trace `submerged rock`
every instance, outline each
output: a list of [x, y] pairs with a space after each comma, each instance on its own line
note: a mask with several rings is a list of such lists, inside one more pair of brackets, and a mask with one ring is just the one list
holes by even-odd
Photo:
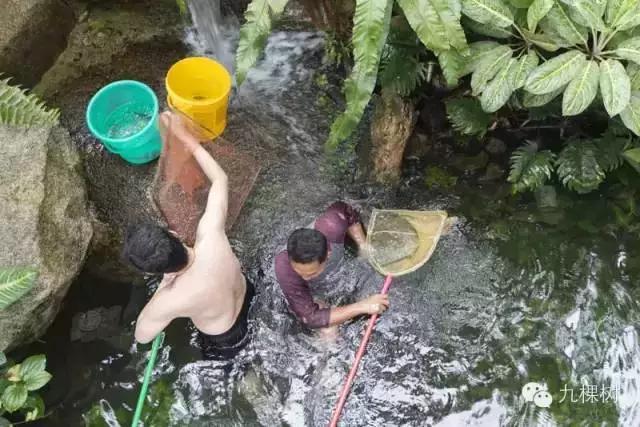
[[2, 2], [3, 11], [0, 15], [0, 71], [14, 77], [18, 83], [29, 86], [33, 86], [53, 63], [66, 45], [67, 38], [75, 22], [75, 17], [72, 9], [63, 0], [6, 0]]
[[46, 127], [23, 131], [0, 127], [0, 239], [3, 243], [3, 249], [0, 253], [0, 267], [21, 266], [35, 267], [40, 272], [36, 285], [27, 295], [0, 313], [0, 351], [32, 340], [43, 334], [52, 322], [71, 283], [82, 266], [92, 234], [92, 229], [84, 181], [80, 171], [80, 160], [71, 143], [68, 133], [60, 127]]

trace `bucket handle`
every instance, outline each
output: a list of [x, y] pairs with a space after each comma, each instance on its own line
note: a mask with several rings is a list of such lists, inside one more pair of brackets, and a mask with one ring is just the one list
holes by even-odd
[[176, 107], [173, 103], [170, 96], [167, 96], [167, 102], [170, 109], [174, 112], [179, 114], [183, 117], [187, 119], [196, 127], [200, 129], [200, 134], [202, 135], [206, 134], [207, 135], [214, 135], [206, 140], [213, 140], [219, 137], [216, 133], [207, 127], [202, 125], [194, 120], [194, 119]]

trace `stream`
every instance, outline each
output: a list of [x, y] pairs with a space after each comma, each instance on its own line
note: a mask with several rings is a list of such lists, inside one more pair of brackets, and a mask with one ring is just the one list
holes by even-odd
[[[532, 199], [512, 197], [506, 184], [481, 184], [462, 181], [446, 193], [426, 189], [421, 171], [408, 173], [394, 191], [360, 183], [348, 173], [336, 173], [327, 161], [322, 145], [332, 119], [318, 99], [332, 95], [314, 81], [322, 64], [324, 44], [322, 33], [277, 30], [269, 38], [264, 59], [248, 75], [247, 82], [233, 93], [229, 114], [243, 114], [251, 131], [269, 136], [263, 159], [262, 172], [229, 238], [259, 294], [252, 309], [252, 341], [233, 363], [201, 361], [194, 329], [186, 320], [171, 323], [153, 377], [149, 401], [143, 415], [144, 426], [326, 426], [366, 323], [363, 319], [342, 326], [336, 343], [327, 343], [305, 329], [290, 314], [274, 276], [273, 258], [292, 230], [308, 223], [335, 199], [344, 199], [360, 209], [365, 221], [373, 208], [446, 210], [460, 219], [448, 235], [442, 237], [430, 261], [420, 270], [395, 280], [390, 292], [391, 308], [379, 321], [342, 417], [341, 426], [640, 426], [640, 349], [638, 343], [640, 255], [638, 239], [606, 229], [610, 218], [603, 201], [596, 196], [581, 199], [563, 196], [563, 203], [553, 212], [539, 210]], [[130, 283], [88, 283], [81, 278], [72, 288], [64, 310], [43, 341], [54, 376], [62, 383], [47, 399], [59, 402], [44, 425], [129, 426], [150, 346], [135, 345], [132, 335], [139, 289], [132, 298]], [[334, 304], [348, 303], [378, 291], [384, 279], [351, 251], [341, 266], [335, 287], [322, 296]], [[106, 338], [67, 341], [75, 315], [97, 307], [118, 308], [122, 321]], [[230, 31], [228, 27], [206, 33], [188, 32], [186, 38], [196, 53], [216, 55], [216, 49], [230, 49], [235, 39], [218, 39]], [[529, 382], [541, 383], [554, 399], [549, 409], [524, 400], [521, 390]], [[219, 13], [206, 9], [206, 2], [193, 1], [190, 6], [198, 29]]]

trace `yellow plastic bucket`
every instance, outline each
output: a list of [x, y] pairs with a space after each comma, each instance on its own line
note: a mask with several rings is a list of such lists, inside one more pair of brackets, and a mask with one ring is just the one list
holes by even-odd
[[232, 82], [230, 74], [223, 65], [211, 59], [204, 57], [190, 57], [175, 63], [168, 72], [166, 78], [166, 86], [168, 94], [167, 102], [171, 108], [179, 111], [191, 118], [203, 128], [204, 138], [213, 139], [221, 135], [226, 126], [228, 101]]

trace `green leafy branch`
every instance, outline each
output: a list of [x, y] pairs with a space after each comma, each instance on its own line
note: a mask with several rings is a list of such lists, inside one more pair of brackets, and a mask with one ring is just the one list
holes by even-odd
[[573, 116], [584, 112], [599, 94], [606, 112], [612, 117], [619, 115], [626, 127], [640, 137], [640, 32], [640, 0], [534, 0], [530, 2], [512, 1], [508, 4], [501, 0], [462, 0], [463, 26], [472, 32], [495, 39], [493, 43], [471, 44], [471, 55], [466, 57], [461, 55], [440, 62], [444, 74], [453, 77], [447, 79], [453, 81], [470, 73], [473, 96], [479, 96], [484, 111], [493, 112], [504, 106], [513, 94], [522, 89], [525, 107], [542, 106], [563, 93], [562, 110], [564, 116]]
[[22, 128], [27, 128], [38, 125], [52, 125], [58, 123], [59, 113], [58, 109], [49, 109], [37, 97], [18, 87], [9, 84], [10, 78], [0, 79], [0, 125], [4, 125]]
[[640, 148], [634, 148], [629, 138], [617, 137], [607, 132], [603, 137], [592, 140], [570, 139], [557, 155], [549, 150], [540, 150], [537, 144], [531, 142], [516, 150], [511, 157], [511, 172], [508, 179], [513, 185], [513, 189], [515, 193], [529, 190], [533, 191], [546, 183], [552, 176], [554, 172], [564, 186], [573, 191], [583, 194], [596, 190], [604, 180], [607, 172], [611, 172], [620, 167], [625, 161], [640, 172]]
[[44, 414], [45, 406], [41, 397], [33, 392], [37, 391], [46, 385], [52, 378], [51, 374], [46, 371], [46, 357], [43, 355], [35, 355], [27, 358], [19, 364], [6, 364], [6, 357], [4, 363], [0, 365], [0, 422], [5, 421], [7, 425], [11, 424], [1, 415], [8, 413], [23, 412], [26, 421], [32, 421], [42, 417]]

